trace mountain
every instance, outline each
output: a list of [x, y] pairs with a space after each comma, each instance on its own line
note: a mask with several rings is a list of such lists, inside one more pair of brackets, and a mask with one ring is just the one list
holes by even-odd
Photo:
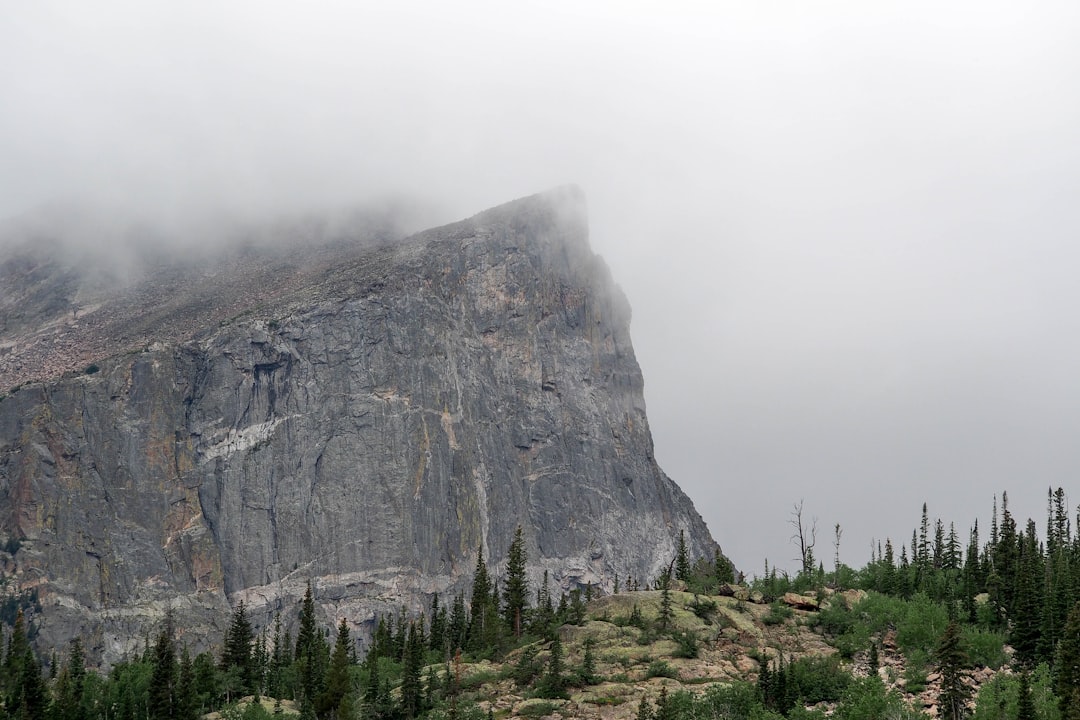
[[202, 259], [144, 265], [140, 277], [123, 284], [85, 265], [60, 262], [41, 241], [0, 263], [0, 385], [7, 393], [0, 402], [0, 536], [14, 554], [0, 553], [9, 592], [36, 592], [41, 608], [35, 619], [41, 647], [57, 647], [77, 632], [106, 665], [140, 646], [168, 608], [195, 647], [220, 639], [229, 607], [243, 601], [258, 626], [297, 603], [310, 580], [326, 626], [345, 616], [363, 636], [381, 611], [424, 608], [433, 594], [460, 591], [475, 567], [478, 547], [498, 577], [515, 530], [522, 527], [533, 582], [546, 570], [564, 590], [589, 583], [611, 589], [616, 576], [650, 580], [671, 562], [682, 530], [692, 556], [712, 557], [717, 546], [691, 502], [657, 465], [646, 415], [641, 374], [629, 336], [630, 306], [601, 259], [589, 249], [584, 198], [576, 188], [563, 188], [494, 208], [461, 222], [397, 240], [376, 227], [362, 237], [300, 247], [251, 248]]

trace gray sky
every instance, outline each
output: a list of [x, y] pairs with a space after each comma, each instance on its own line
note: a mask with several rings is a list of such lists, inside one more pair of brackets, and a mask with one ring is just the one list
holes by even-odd
[[976, 2], [509, 3], [51, 2], [7, 3], [0, 22], [0, 218], [52, 203], [83, 204], [150, 220], [184, 238], [197, 234], [205, 218], [257, 219], [276, 213], [347, 205], [392, 193], [437, 203], [436, 220], [447, 221], [566, 181], [581, 184], [590, 199], [593, 247], [604, 255], [634, 307], [633, 329], [660, 464], [694, 499], [718, 540], [740, 567], [759, 573], [763, 558], [791, 568], [789, 512], [800, 497], [820, 525], [818, 555], [830, 561], [832, 525], [843, 525], [843, 558], [861, 566], [875, 537], [907, 541], [923, 503], [964, 532], [976, 515], [987, 518], [993, 493], [1008, 489], [1016, 515], [1042, 520], [1046, 487], [1061, 485], [1080, 502], [1080, 282], [1080, 2]]

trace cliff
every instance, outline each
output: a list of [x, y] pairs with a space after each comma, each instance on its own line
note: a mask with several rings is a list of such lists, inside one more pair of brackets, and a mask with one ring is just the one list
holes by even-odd
[[[132, 291], [108, 297], [67, 319], [71, 301], [34, 304], [52, 322], [5, 322], [2, 388], [30, 379], [0, 400], [0, 537], [24, 540], [14, 557], [5, 559], [10, 588], [36, 588], [43, 608], [37, 620], [42, 646], [58, 646], [76, 631], [92, 638], [90, 651], [109, 663], [142, 643], [142, 635], [171, 607], [194, 646], [219, 639], [230, 606], [244, 599], [257, 623], [294, 606], [310, 579], [327, 624], [347, 616], [362, 633], [378, 612], [403, 606], [419, 611], [433, 592], [454, 592], [472, 575], [478, 545], [498, 576], [516, 525], [524, 528], [531, 575], [536, 581], [546, 568], [563, 588], [590, 582], [610, 588], [616, 575], [652, 579], [672, 559], [680, 529], [685, 531], [692, 554], [711, 556], [716, 544], [690, 501], [656, 464], [643, 399], [643, 381], [629, 338], [630, 307], [601, 259], [588, 247], [584, 200], [576, 189], [562, 189], [503, 205], [464, 221], [401, 240], [334, 245], [310, 263], [264, 263], [211, 285], [179, 282], [157, 307], [131, 301]], [[218, 286], [228, 302], [191, 291]], [[35, 351], [47, 353], [35, 381], [31, 361]], [[92, 373], [70, 372], [90, 360]]]

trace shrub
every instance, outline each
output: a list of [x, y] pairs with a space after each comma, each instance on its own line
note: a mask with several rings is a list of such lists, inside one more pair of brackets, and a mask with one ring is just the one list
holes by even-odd
[[692, 632], [687, 631], [683, 632], [674, 632], [671, 637], [677, 643], [677, 647], [673, 654], [673, 657], [690, 659], [697, 658], [699, 653], [697, 637]]
[[803, 657], [793, 662], [787, 667], [788, 681], [796, 687], [795, 694], [807, 704], [816, 704], [820, 702], [834, 702], [840, 699], [851, 681], [851, 676], [841, 667], [838, 656], [819, 657]]
[[529, 717], [538, 718], [550, 715], [554, 712], [556, 708], [554, 704], [549, 702], [539, 702], [537, 703], [530, 703], [523, 706], [519, 709], [518, 714], [523, 717]]
[[718, 610], [718, 606], [716, 602], [705, 598], [703, 599], [695, 596], [693, 600], [688, 606], [695, 615], [701, 619], [711, 626], [713, 617]]
[[778, 602], [773, 602], [770, 606], [770, 610], [762, 619], [763, 624], [769, 626], [781, 624], [786, 620], [793, 616], [793, 612], [791, 608]]
[[89, 375], [99, 372], [100, 368], [95, 364], [89, 364], [84, 370], [84, 374]]
[[646, 679], [657, 677], [663, 677], [673, 679], [678, 679], [678, 673], [677, 669], [673, 667], [665, 660], [654, 660], [649, 665], [646, 672]]

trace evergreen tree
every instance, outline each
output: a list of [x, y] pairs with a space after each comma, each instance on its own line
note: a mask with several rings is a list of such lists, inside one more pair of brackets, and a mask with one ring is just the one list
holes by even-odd
[[526, 556], [521, 525], [516, 530], [509, 550], [506, 568], [506, 579], [503, 604], [505, 621], [514, 634], [515, 638], [520, 638], [523, 625], [523, 619], [529, 594], [528, 583], [525, 572]]
[[408, 629], [404, 659], [403, 677], [401, 685], [401, 708], [406, 718], [414, 718], [422, 711], [421, 701], [422, 691], [421, 675], [423, 656], [423, 644], [414, 622], [410, 623]]
[[477, 563], [474, 573], [471, 597], [470, 614], [467, 643], [470, 650], [478, 650], [484, 647], [489, 637], [489, 629], [485, 626], [489, 618], [488, 608], [490, 607], [492, 590], [491, 583], [483, 557], [483, 549], [482, 544], [478, 549]]
[[21, 687], [18, 717], [22, 720], [46, 720], [49, 699], [48, 694], [48, 689], [42, 676], [41, 666], [28, 646], [24, 652], [21, 664]]
[[686, 542], [684, 530], [680, 530], [676, 556], [675, 561], [675, 575], [676, 579], [685, 582], [689, 581], [691, 569], [689, 555]]
[[254, 670], [252, 653], [254, 638], [253, 629], [247, 617], [245, 605], [242, 600], [233, 613], [229, 628], [226, 633], [220, 666], [222, 672], [234, 685], [228, 690], [242, 696], [254, 691]]
[[86, 709], [84, 705], [84, 693], [86, 681], [85, 657], [80, 637], [76, 636], [71, 642], [67, 660], [56, 681], [52, 710], [52, 716], [58, 720], [84, 720], [87, 716]]
[[446, 617], [445, 608], [440, 608], [439, 601], [439, 596], [436, 591], [433, 595], [430, 610], [430, 631], [428, 641], [429, 648], [433, 650], [443, 650], [446, 643]]
[[967, 713], [966, 703], [970, 698], [971, 691], [963, 681], [962, 672], [967, 662], [967, 658], [961, 646], [961, 632], [958, 624], [954, 619], [948, 625], [935, 651], [936, 666], [941, 677], [941, 684], [938, 696], [939, 717], [945, 720], [963, 720]]
[[1057, 657], [1055, 665], [1055, 691], [1059, 699], [1062, 720], [1070, 720], [1080, 712], [1080, 602], [1077, 602], [1069, 613], [1061, 640], [1058, 646]]
[[1020, 552], [1018, 560], [1018, 572], [1014, 594], [1014, 604], [1010, 615], [1012, 622], [1010, 641], [1016, 652], [1016, 657], [1022, 666], [1030, 668], [1035, 664], [1042, 622], [1044, 570], [1034, 522], [1029, 520], [1026, 532], [1020, 534], [1018, 541]]
[[318, 635], [311, 581], [308, 579], [305, 595], [302, 602], [299, 627], [296, 643], [295, 659], [300, 660], [306, 652], [314, 652]]
[[582, 684], [587, 685], [592, 685], [597, 681], [595, 658], [592, 650], [595, 640], [591, 637], [587, 637], [583, 643], [584, 647], [581, 669], [579, 673], [579, 677]]
[[1019, 683], [1017, 720], [1036, 720], [1036, 714], [1035, 707], [1031, 692], [1029, 671], [1025, 668], [1020, 674]]
[[671, 625], [673, 618], [673, 614], [672, 599], [670, 589], [670, 576], [667, 571], [660, 576], [661, 594], [661, 598], [659, 615], [658, 619], [660, 629], [666, 631]]
[[351, 687], [349, 674], [351, 641], [348, 626], [346, 620], [342, 618], [337, 629], [337, 634], [334, 647], [327, 670], [323, 689], [318, 697], [315, 708], [318, 717], [331, 717], [340, 718], [339, 709], [344, 701], [350, 707], [352, 702], [346, 702], [346, 696], [351, 694]]
[[565, 696], [566, 679], [563, 674], [564, 669], [563, 658], [563, 647], [559, 633], [556, 633], [551, 642], [547, 669], [539, 684], [538, 692], [542, 697], [557, 698]]
[[463, 595], [460, 592], [455, 595], [448, 623], [448, 650], [452, 654], [465, 646], [468, 625]]
[[199, 713], [198, 697], [194, 664], [186, 646], [182, 650], [178, 669], [177, 696], [175, 716], [178, 720], [197, 720]]
[[176, 707], [178, 699], [178, 679], [175, 644], [173, 637], [175, 631], [172, 614], [168, 612], [153, 649], [153, 672], [150, 684], [147, 707], [153, 718], [163, 720], [170, 720], [176, 717]]

